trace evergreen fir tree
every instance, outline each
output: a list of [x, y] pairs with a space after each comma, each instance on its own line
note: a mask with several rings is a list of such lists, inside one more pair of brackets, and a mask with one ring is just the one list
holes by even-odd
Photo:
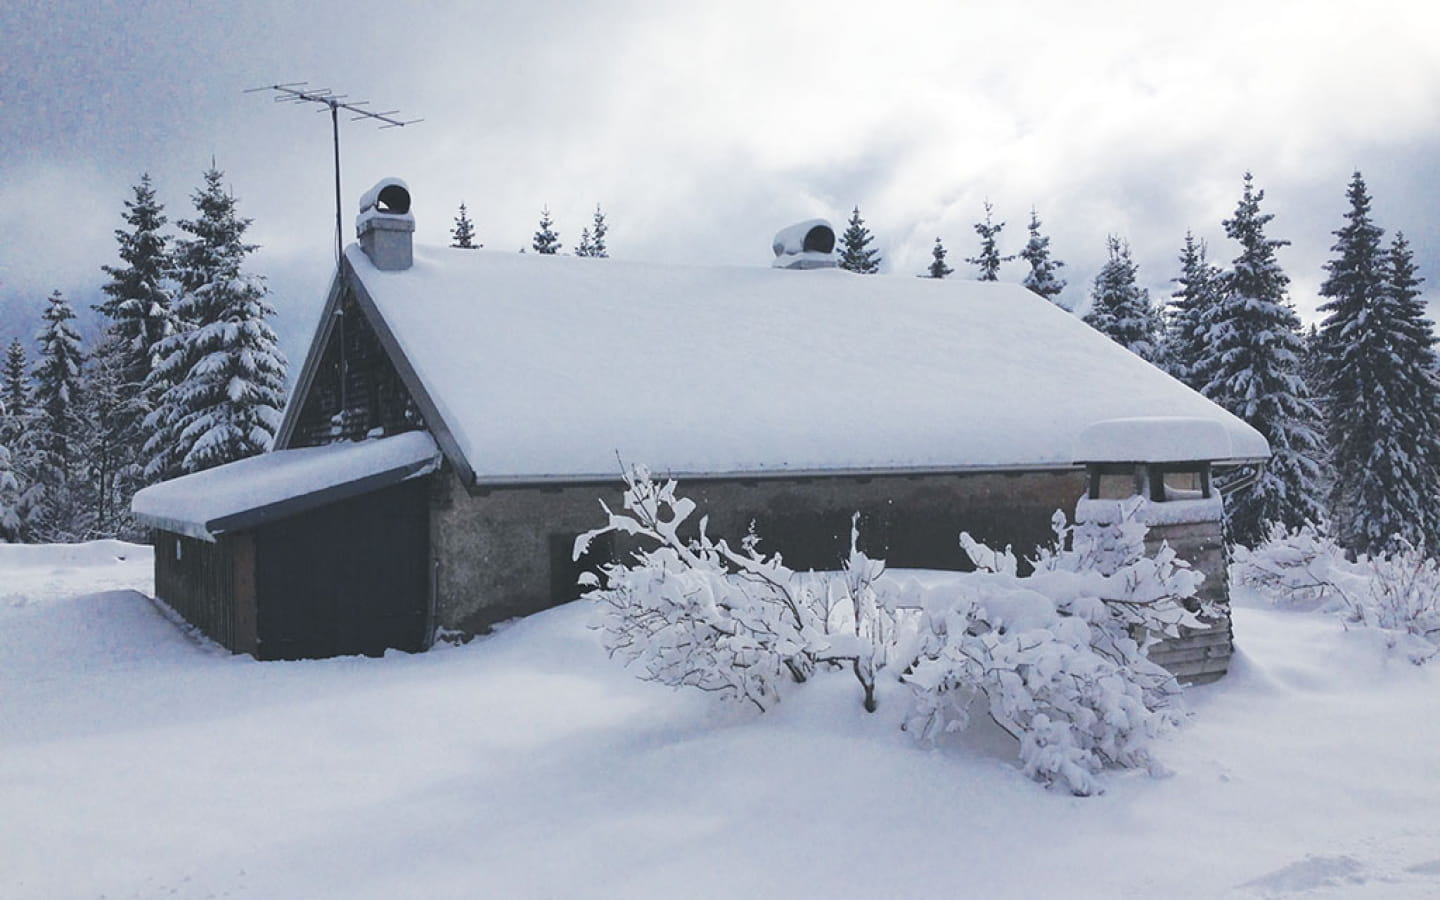
[[1329, 458], [1333, 477], [1328, 498], [1336, 540], [1350, 551], [1375, 555], [1396, 550], [1401, 540], [1414, 544], [1434, 544], [1440, 495], [1440, 459], [1434, 338], [1419, 297], [1419, 280], [1402, 235], [1388, 252], [1381, 245], [1382, 230], [1370, 217], [1370, 199], [1362, 174], [1356, 171], [1349, 185], [1347, 224], [1339, 230], [1320, 293], [1329, 299], [1319, 309], [1327, 314], [1319, 333], [1320, 363], [1327, 398]]
[[590, 235], [590, 229], [587, 227], [582, 229], [582, 236], [575, 250], [576, 257], [589, 257], [594, 255], [594, 250]]
[[465, 249], [476, 249], [484, 246], [475, 242], [475, 233], [473, 223], [468, 216], [466, 204], [462, 202], [459, 206], [458, 216], [454, 220], [455, 224], [451, 231], [452, 242], [450, 246], [454, 248]]
[[1177, 285], [1164, 324], [1164, 350], [1162, 354], [1167, 372], [1196, 391], [1202, 391], [1209, 380], [1207, 368], [1211, 355], [1208, 337], [1209, 324], [1219, 303], [1220, 269], [1208, 262], [1206, 244], [1187, 230], [1180, 256], [1181, 274], [1171, 281]]
[[878, 272], [881, 260], [878, 250], [871, 248], [873, 236], [862, 218], [857, 205], [853, 210], [846, 229], [841, 236], [841, 251], [838, 266], [843, 269], [862, 274], [873, 274]]
[[111, 320], [111, 331], [123, 342], [123, 384], [139, 387], [148, 379], [153, 363], [155, 345], [175, 331], [170, 292], [165, 281], [170, 264], [168, 240], [160, 231], [167, 221], [157, 200], [147, 173], [134, 188], [134, 199], [125, 201], [124, 221], [130, 226], [129, 230], [116, 229], [115, 233], [124, 267], [103, 266], [102, 270], [110, 276], [110, 282], [101, 288], [108, 298], [96, 308]]
[[28, 413], [30, 406], [30, 394], [27, 371], [28, 363], [24, 347], [18, 338], [13, 338], [8, 348], [3, 366], [0, 370], [0, 395], [7, 408], [9, 415], [13, 417], [22, 417]]
[[599, 204], [597, 204], [590, 231], [590, 256], [598, 258], [608, 258], [608, 248], [606, 242], [606, 235], [608, 231], [608, 226], [604, 215]]
[[984, 221], [975, 224], [974, 229], [981, 239], [980, 253], [975, 257], [966, 259], [966, 262], [976, 266], [979, 274], [977, 280], [984, 281], [997, 281], [1000, 264], [1016, 259], [1014, 255], [1002, 257], [999, 253], [996, 240], [1005, 225], [1004, 221], [996, 223], [992, 222], [992, 205], [987, 199], [984, 203], [985, 216]]
[[553, 229], [553, 223], [547, 206], [542, 208], [539, 228], [532, 239], [532, 247], [538, 254], [551, 255], [557, 254], [561, 247], [558, 235]]
[[1320, 520], [1321, 509], [1317, 502], [1319, 467], [1318, 413], [1300, 371], [1301, 340], [1299, 319], [1287, 298], [1288, 279], [1276, 261], [1276, 249], [1289, 242], [1265, 237], [1265, 227], [1274, 215], [1259, 212], [1265, 192], [1254, 189], [1252, 174], [1245, 173], [1243, 194], [1233, 217], [1223, 222], [1227, 236], [1239, 243], [1241, 252], [1221, 282], [1221, 299], [1209, 330], [1211, 353], [1205, 395], [1254, 427], [1269, 441], [1273, 456], [1260, 472], [1250, 470], [1238, 473], [1241, 486], [1226, 495], [1226, 527], [1229, 542], [1251, 547], [1261, 542], [1275, 523], [1291, 529]]
[[[0, 542], [18, 542], [21, 538], [20, 495], [20, 483], [13, 466], [9, 450], [3, 441], [0, 441]], [[5, 415], [4, 409], [0, 409], [0, 419]]]
[[30, 526], [39, 500], [29, 474], [33, 470], [34, 432], [30, 423], [30, 392], [28, 384], [28, 364], [24, 348], [18, 339], [12, 339], [0, 371], [0, 540], [14, 542], [30, 540], [33, 530]]
[[[126, 201], [123, 217], [129, 228], [115, 230], [123, 267], [102, 266], [111, 279], [102, 289], [108, 298], [95, 308], [110, 319], [103, 345], [105, 354], [104, 367], [108, 385], [113, 382], [114, 397], [110, 404], [119, 418], [104, 425], [115, 441], [105, 448], [107, 470], [113, 468], [113, 477], [107, 478], [106, 487], [115, 489], [116, 497], [106, 505], [127, 508], [134, 492], [145, 485], [143, 462], [146, 431], [143, 424], [154, 399], [147, 391], [159, 343], [176, 331], [168, 274], [171, 266], [168, 238], [159, 231], [167, 221], [146, 173], [134, 188], [134, 199]], [[102, 536], [116, 536], [103, 531]]]
[[146, 422], [153, 430], [147, 445], [149, 475], [160, 478], [202, 470], [264, 452], [273, 440], [284, 401], [285, 361], [267, 319], [275, 312], [264, 299], [267, 290], [261, 277], [241, 271], [246, 257], [257, 247], [242, 240], [251, 220], [236, 216], [235, 199], [222, 188], [222, 173], [213, 166], [204, 175], [205, 183], [192, 197], [198, 217], [178, 224], [190, 237], [177, 242], [177, 276], [183, 288], [176, 309], [186, 328], [160, 343], [160, 358], [150, 381], [164, 392]]
[[1026, 245], [1018, 255], [1031, 266], [1023, 282], [1024, 287], [1060, 306], [1058, 298], [1066, 285], [1066, 281], [1058, 277], [1058, 270], [1066, 264], [1051, 257], [1049, 248], [1050, 238], [1041, 234], [1037, 210], [1033, 206], [1028, 227], [1029, 238]]
[[934, 279], [942, 279], [951, 274], [954, 270], [945, 263], [947, 252], [942, 243], [941, 239], [937, 236], [932, 252], [932, 261], [927, 270], [927, 275], [920, 277], [928, 277]]
[[84, 361], [81, 339], [73, 324], [75, 317], [72, 309], [58, 289], [51, 296], [43, 316], [43, 324], [36, 337], [38, 348], [32, 399], [33, 411], [29, 421], [34, 449], [33, 470], [29, 473], [42, 503], [36, 522], [39, 539], [46, 542], [77, 540], [84, 532], [84, 525], [80, 523], [77, 491], [81, 462], [80, 439], [83, 429], [82, 369]]
[[1107, 239], [1109, 258], [1096, 277], [1091, 292], [1091, 307], [1084, 317], [1085, 322], [1143, 359], [1154, 363], [1159, 355], [1159, 317], [1147, 290], [1136, 283], [1138, 265], [1132, 260], [1128, 243], [1111, 234]]
[[141, 485], [141, 468], [136, 428], [143, 417], [137, 407], [143, 403], [143, 398], [131, 392], [124, 373], [126, 355], [123, 339], [111, 333], [94, 349], [84, 373], [84, 422], [80, 442], [86, 479], [83, 491], [78, 491], [92, 538], [140, 538], [129, 512], [131, 497]]

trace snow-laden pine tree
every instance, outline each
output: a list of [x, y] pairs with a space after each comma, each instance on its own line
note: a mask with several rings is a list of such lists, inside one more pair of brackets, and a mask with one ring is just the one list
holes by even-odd
[[30, 477], [38, 491], [39, 507], [35, 520], [37, 535], [43, 542], [61, 542], [80, 539], [87, 525], [80, 520], [79, 492], [83, 460], [80, 446], [84, 425], [84, 400], [82, 386], [84, 355], [80, 337], [74, 325], [75, 314], [59, 290], [48, 298], [42, 326], [36, 336], [38, 347], [36, 366], [33, 372], [32, 413], [28, 421], [34, 453]]
[[548, 255], [556, 255], [561, 247], [558, 235], [554, 230], [550, 212], [547, 205], [542, 210], [539, 226], [532, 239], [532, 249], [541, 254]]
[[1301, 340], [1299, 319], [1287, 297], [1288, 279], [1276, 260], [1276, 249], [1290, 242], [1266, 237], [1265, 228], [1274, 215], [1259, 212], [1264, 192], [1253, 187], [1253, 175], [1245, 173], [1243, 194], [1233, 217], [1222, 222], [1227, 236], [1239, 243], [1241, 252], [1221, 281], [1221, 295], [1209, 332], [1211, 354], [1204, 394], [1257, 429], [1270, 443], [1272, 459], [1259, 471], [1240, 472], [1240, 486], [1226, 494], [1226, 531], [1229, 542], [1254, 548], [1277, 523], [1291, 530], [1320, 519], [1318, 414], [1300, 371]]
[[582, 229], [582, 235], [580, 240], [576, 246], [574, 252], [576, 257], [588, 257], [593, 256], [593, 246], [590, 235], [590, 229], [586, 227]]
[[1095, 278], [1091, 293], [1091, 307], [1083, 318], [1085, 322], [1146, 361], [1155, 362], [1159, 355], [1159, 316], [1147, 290], [1136, 283], [1138, 265], [1133, 261], [1128, 244], [1113, 234], [1107, 237], [1109, 258]]
[[13, 338], [7, 349], [3, 366], [0, 370], [0, 397], [4, 401], [9, 415], [13, 417], [22, 417], [28, 413], [30, 406], [30, 394], [28, 374], [28, 362], [24, 346], [18, 338]]
[[167, 221], [147, 174], [143, 174], [134, 189], [134, 199], [125, 201], [124, 220], [129, 228], [115, 230], [122, 266], [102, 266], [110, 281], [101, 288], [108, 298], [96, 308], [111, 320], [110, 331], [121, 341], [123, 369], [122, 382], [137, 389], [145, 383], [153, 366], [155, 345], [175, 331], [171, 292], [167, 283], [167, 275], [171, 265], [167, 236], [160, 232]]
[[608, 258], [608, 250], [606, 239], [608, 228], [604, 214], [599, 204], [597, 203], [590, 231], [590, 251], [588, 255], [598, 258]]
[[[19, 542], [21, 534], [20, 499], [20, 483], [12, 465], [10, 452], [5, 443], [0, 440], [0, 542]], [[5, 415], [4, 409], [0, 407], [0, 418]]]
[[978, 270], [977, 281], [997, 281], [1000, 264], [1016, 259], [1014, 255], [1004, 257], [998, 252], [997, 238], [1005, 225], [1003, 221], [997, 223], [992, 221], [993, 206], [987, 199], [984, 203], [985, 216], [983, 221], [974, 224], [974, 229], [981, 239], [980, 253], [975, 257], [966, 259], [967, 263], [974, 265]]
[[12, 339], [0, 370], [0, 458], [0, 511], [0, 540], [14, 542], [29, 540], [33, 530], [29, 524], [35, 513], [34, 504], [39, 499], [29, 478], [34, 452], [34, 433], [30, 425], [30, 394], [28, 382], [28, 364], [24, 348], [18, 339]]
[[108, 298], [96, 308], [110, 320], [103, 341], [106, 385], [113, 383], [114, 397], [108, 404], [115, 416], [103, 425], [107, 433], [107, 489], [113, 488], [117, 498], [112, 505], [128, 508], [130, 496], [147, 483], [144, 477], [144, 446], [147, 433], [143, 423], [156, 398], [147, 390], [160, 342], [176, 331], [169, 278], [170, 265], [169, 238], [160, 231], [167, 221], [147, 173], [142, 175], [122, 217], [129, 228], [115, 230], [122, 265], [101, 267], [111, 280], [101, 288]]
[[272, 443], [283, 405], [286, 363], [268, 319], [275, 312], [264, 299], [267, 290], [263, 278], [241, 271], [246, 258], [257, 247], [242, 240], [251, 220], [236, 216], [235, 198], [222, 187], [222, 173], [212, 165], [192, 198], [198, 217], [178, 223], [189, 236], [176, 242], [176, 275], [183, 289], [175, 308], [184, 328], [160, 344], [160, 358], [151, 381], [165, 390], [146, 422], [153, 430], [145, 449], [149, 457], [146, 474], [159, 478], [198, 471], [264, 452]]
[[1371, 202], [1362, 174], [1356, 171], [1346, 192], [1350, 205], [1332, 250], [1336, 255], [1325, 266], [1328, 276], [1319, 291], [1327, 300], [1319, 309], [1327, 315], [1319, 332], [1320, 364], [1327, 399], [1329, 459], [1333, 477], [1328, 498], [1335, 539], [1347, 550], [1372, 555], [1394, 552], [1401, 540], [1416, 544], [1433, 544], [1440, 495], [1439, 461], [1440, 419], [1437, 415], [1434, 337], [1419, 300], [1418, 279], [1404, 239], [1388, 252], [1382, 245], [1383, 230], [1371, 219]]
[[1059, 277], [1058, 270], [1065, 266], [1064, 262], [1053, 258], [1049, 248], [1050, 238], [1041, 234], [1037, 210], [1032, 207], [1028, 230], [1029, 237], [1026, 246], [1017, 254], [1029, 264], [1030, 269], [1023, 281], [1024, 287], [1060, 306], [1058, 297], [1068, 283]]
[[853, 210], [846, 229], [841, 236], [840, 241], [841, 250], [838, 264], [839, 268], [862, 274], [873, 274], [878, 272], [881, 260], [879, 251], [869, 246], [873, 241], [873, 236], [862, 218], [857, 205]]
[[1218, 308], [1221, 272], [1219, 268], [1208, 262], [1206, 244], [1187, 230], [1180, 256], [1181, 274], [1171, 281], [1177, 285], [1165, 317], [1162, 358], [1167, 372], [1196, 391], [1202, 391], [1209, 380], [1207, 369], [1211, 356], [1208, 334], [1211, 319]]
[[943, 245], [941, 238], [937, 236], [932, 252], [932, 261], [928, 268], [926, 275], [919, 277], [926, 277], [936, 279], [942, 279], [953, 273], [953, 269], [945, 263], [947, 252]]
[[467, 249], [477, 249], [484, 245], [475, 243], [475, 232], [473, 222], [468, 216], [466, 204], [462, 201], [459, 206], [458, 214], [454, 221], [454, 226], [451, 230], [452, 248]]
[[90, 523], [89, 538], [140, 538], [129, 512], [131, 498], [141, 482], [140, 447], [135, 446], [136, 436], [135, 427], [143, 417], [143, 397], [134, 395], [124, 373], [126, 356], [123, 340], [110, 333], [94, 348], [84, 372], [84, 425], [79, 440], [81, 453], [85, 461], [83, 489], [77, 488], [85, 519]]

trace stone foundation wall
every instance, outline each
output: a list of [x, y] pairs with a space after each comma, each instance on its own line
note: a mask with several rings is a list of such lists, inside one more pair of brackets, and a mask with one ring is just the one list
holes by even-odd
[[[1053, 538], [1049, 523], [1055, 510], [1072, 510], [1084, 489], [1084, 474], [1080, 469], [1042, 472], [692, 480], [680, 483], [678, 492], [699, 504], [694, 520], [708, 514], [710, 534], [739, 541], [753, 522], [765, 552], [780, 551], [792, 569], [835, 568], [848, 552], [852, 513], [860, 512], [861, 549], [897, 568], [970, 569], [957, 538], [962, 529], [995, 546], [1011, 545], [1022, 555]], [[432, 510], [432, 551], [436, 568], [436, 625], [465, 635], [481, 632], [497, 621], [542, 610], [579, 596], [574, 583], [580, 567], [569, 560], [575, 536], [605, 524], [599, 500], [620, 510], [623, 484], [493, 488], [469, 494], [451, 473], [438, 475]], [[599, 548], [622, 554], [624, 547]]]

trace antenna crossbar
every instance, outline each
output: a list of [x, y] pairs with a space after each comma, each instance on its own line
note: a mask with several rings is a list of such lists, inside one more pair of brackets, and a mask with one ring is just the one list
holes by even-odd
[[275, 102], [284, 102], [297, 104], [314, 103], [324, 107], [316, 112], [330, 111], [334, 152], [335, 180], [336, 257], [338, 261], [342, 251], [341, 201], [338, 116], [340, 109], [352, 114], [350, 121], [375, 120], [381, 129], [417, 124], [424, 119], [397, 119], [398, 110], [388, 110], [381, 112], [359, 108], [370, 103], [367, 99], [343, 102], [349, 95], [337, 93], [328, 88], [310, 88], [307, 81], [266, 85], [247, 89], [246, 93], [272, 91], [276, 93]]

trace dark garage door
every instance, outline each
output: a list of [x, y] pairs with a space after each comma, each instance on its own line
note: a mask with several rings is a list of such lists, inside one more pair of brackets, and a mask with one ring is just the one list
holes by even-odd
[[415, 651], [423, 649], [429, 598], [428, 479], [417, 479], [269, 524], [256, 529], [259, 654], [261, 659], [301, 659], [356, 654], [378, 655], [388, 648]]

